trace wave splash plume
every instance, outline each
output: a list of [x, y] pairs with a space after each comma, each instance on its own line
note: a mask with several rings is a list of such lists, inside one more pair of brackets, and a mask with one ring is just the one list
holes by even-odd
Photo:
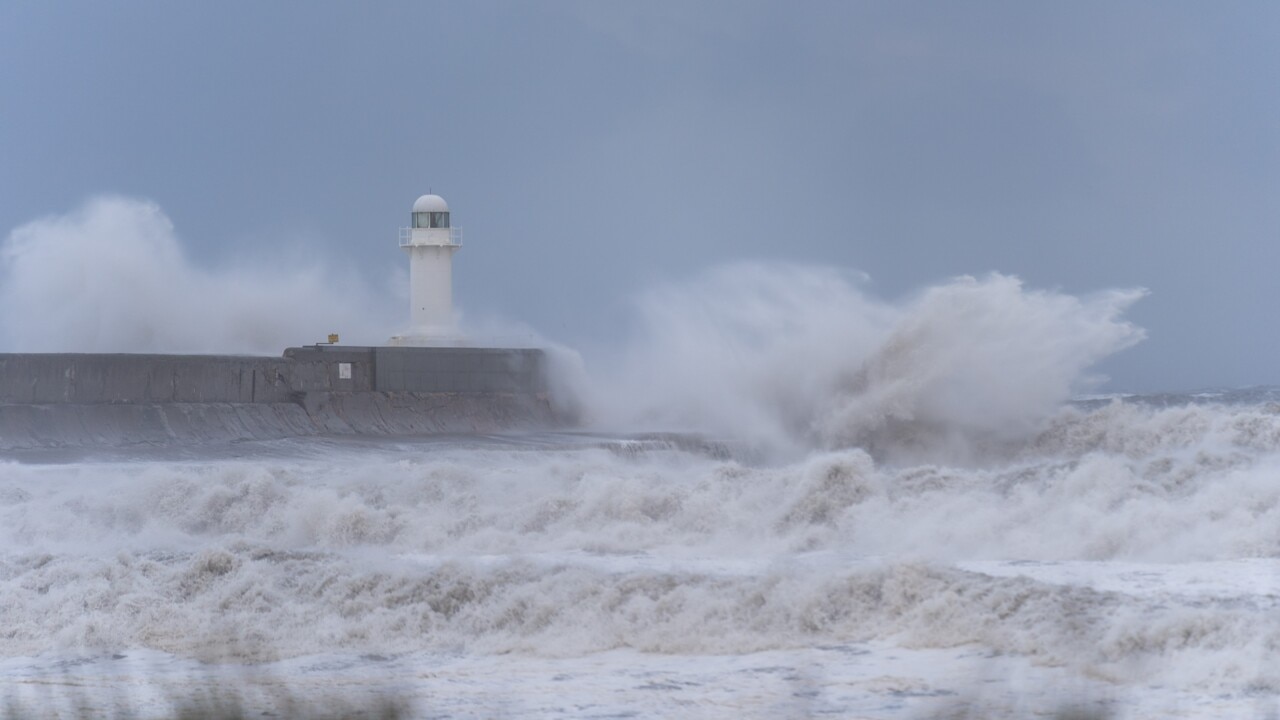
[[790, 451], [858, 447], [905, 460], [971, 461], [986, 451], [1030, 438], [1064, 402], [1098, 384], [1086, 371], [1099, 361], [1142, 340], [1144, 332], [1120, 317], [1144, 290], [1109, 291], [1082, 298], [1055, 292], [1030, 290], [1012, 276], [961, 277], [896, 304], [873, 299], [845, 273], [829, 268], [752, 263], [721, 267], [683, 284], [668, 285], [645, 294], [639, 302], [640, 327], [618, 362], [619, 372], [604, 375], [595, 396], [602, 399], [597, 413], [611, 421], [665, 427], [676, 425], [743, 438]]
[[186, 256], [168, 216], [153, 202], [109, 195], [92, 199], [71, 213], [39, 219], [13, 230], [0, 246], [0, 352], [254, 353], [276, 355], [285, 347], [322, 338], [339, 328], [353, 341], [383, 342], [390, 332], [370, 319], [387, 316], [381, 302], [358, 278], [339, 275], [311, 258], [263, 258], [217, 270], [199, 267]]

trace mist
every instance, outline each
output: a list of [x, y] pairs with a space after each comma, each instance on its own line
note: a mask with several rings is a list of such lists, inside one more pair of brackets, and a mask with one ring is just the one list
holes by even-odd
[[696, 429], [749, 440], [781, 453], [863, 446], [888, 459], [964, 461], [1032, 437], [1072, 395], [1096, 389], [1106, 378], [1088, 371], [1101, 360], [1143, 340], [1145, 333], [1121, 315], [1146, 293], [1142, 289], [1116, 290], [1079, 297], [1059, 292], [1027, 289], [1017, 277], [999, 274], [951, 279], [897, 302], [878, 299], [865, 290], [862, 277], [835, 268], [754, 262], [725, 266], [645, 292], [636, 302], [639, 322], [612, 370], [596, 377], [597, 411], [612, 423]]
[[349, 342], [382, 343], [396, 328], [385, 295], [355, 275], [341, 273], [322, 259], [285, 255], [276, 247], [219, 269], [197, 267], [187, 256], [172, 222], [155, 202], [116, 196], [98, 196], [69, 213], [37, 219], [13, 230], [0, 247], [0, 349], [12, 352], [130, 352], [278, 354], [284, 347], [321, 341], [333, 331]]

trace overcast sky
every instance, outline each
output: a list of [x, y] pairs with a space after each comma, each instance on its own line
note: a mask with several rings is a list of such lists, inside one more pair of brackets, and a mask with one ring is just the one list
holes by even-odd
[[153, 200], [168, 215], [193, 262], [218, 267], [270, 244], [303, 244], [329, 263], [357, 271], [378, 287], [406, 262], [395, 236], [415, 197], [430, 188], [448, 199], [466, 244], [455, 260], [455, 295], [464, 312], [520, 320], [569, 345], [608, 342], [642, 288], [744, 258], [835, 266], [867, 273], [869, 291], [892, 301], [953, 276], [998, 271], [1019, 276], [1030, 286], [1076, 293], [1141, 286], [1151, 291], [1128, 316], [1150, 333], [1147, 341], [1104, 364], [1114, 389], [1151, 390], [1280, 383], [1280, 2], [654, 2], [14, 2], [0, 3], [0, 235], [44, 215], [69, 212], [102, 192]]

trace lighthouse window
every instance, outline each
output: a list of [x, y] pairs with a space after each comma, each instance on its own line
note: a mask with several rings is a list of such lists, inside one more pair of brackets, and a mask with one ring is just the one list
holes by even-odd
[[412, 226], [415, 228], [450, 228], [449, 212], [414, 212], [412, 215]]

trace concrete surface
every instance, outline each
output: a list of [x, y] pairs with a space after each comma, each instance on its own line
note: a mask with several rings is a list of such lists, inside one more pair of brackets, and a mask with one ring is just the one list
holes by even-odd
[[445, 432], [487, 432], [558, 425], [549, 397], [544, 354], [535, 349], [311, 346], [287, 349], [281, 357], [101, 354], [0, 354], [0, 450], [45, 447], [80, 447], [223, 442], [333, 434], [409, 435]]

